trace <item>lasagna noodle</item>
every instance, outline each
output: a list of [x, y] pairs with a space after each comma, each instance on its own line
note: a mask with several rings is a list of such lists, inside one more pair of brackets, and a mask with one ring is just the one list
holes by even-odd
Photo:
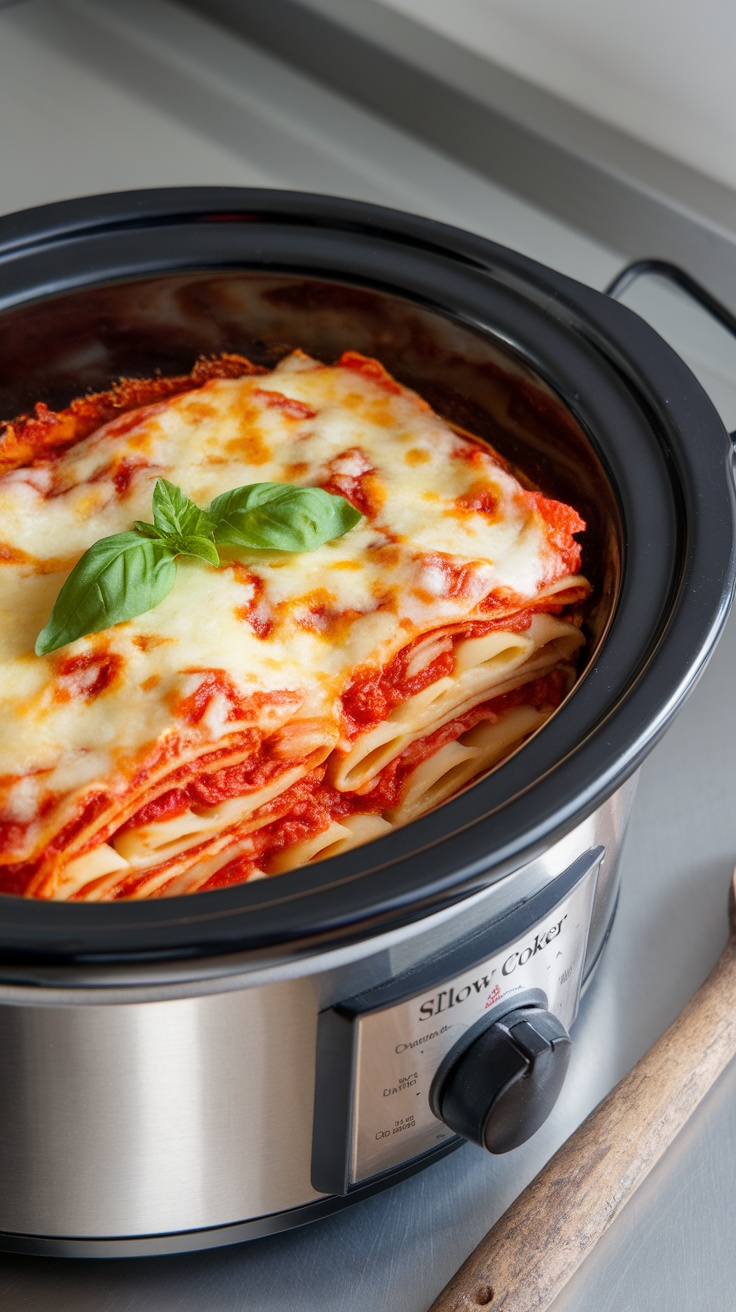
[[553, 711], [538, 709], [530, 705], [520, 705], [510, 709], [493, 721], [482, 722], [440, 748], [410, 773], [398, 805], [385, 811], [386, 819], [394, 826], [401, 826], [441, 804], [473, 780], [484, 774], [545, 723]]
[[[196, 833], [188, 835], [188, 841], [166, 843], [167, 833], [149, 835], [147, 847], [142, 843], [131, 861], [109, 843], [94, 848], [62, 869], [54, 896], [61, 899], [103, 900], [121, 896], [145, 897], [192, 891], [204, 884], [224, 865], [238, 859], [247, 859], [254, 851], [253, 836], [258, 830], [288, 814], [290, 809], [289, 788], [285, 787], [269, 801], [262, 798], [260, 807], [249, 808], [248, 799], [234, 799], [232, 805], [223, 804], [223, 825], [211, 827], [205, 836]], [[99, 879], [96, 868], [102, 851], [111, 867]], [[159, 822], [163, 831], [168, 822]]]
[[[282, 766], [268, 782], [212, 806], [187, 807], [170, 817], [137, 825], [129, 819], [182, 781], [180, 760], [175, 771], [160, 775], [147, 791], [105, 813], [104, 821], [89, 824], [66, 848], [61, 859], [53, 856], [41, 866], [30, 891], [42, 896], [76, 897], [85, 886], [110, 892], [136, 872], [164, 865], [168, 871], [179, 857], [179, 866], [187, 865], [206, 850], [210, 840], [216, 837], [235, 842], [254, 817], [327, 758], [337, 736], [328, 726], [296, 720], [287, 725], [266, 744]], [[185, 778], [195, 781], [205, 773], [200, 764], [208, 759], [210, 753], [190, 758]], [[220, 770], [228, 770], [248, 762], [248, 753], [229, 752]], [[159, 885], [151, 876], [151, 891]]]
[[[455, 674], [438, 680], [402, 704], [390, 718], [362, 737], [343, 759], [333, 752], [331, 780], [338, 790], [369, 794], [385, 768], [415, 740], [459, 717], [477, 705], [527, 683], [570, 659], [583, 640], [577, 627], [548, 615], [537, 615], [523, 634], [497, 630], [478, 638], [461, 638], [455, 645]], [[326, 756], [329, 748], [319, 747], [302, 765], [283, 772], [275, 781], [209, 808], [188, 809], [173, 816], [139, 826], [129, 824], [105, 846], [105, 856], [99, 847], [72, 861], [62, 878], [74, 897], [87, 881], [109, 893], [122, 881], [149, 868], [163, 867], [138, 883], [138, 896], [150, 895], [173, 879], [171, 862], [178, 857], [182, 865], [202, 860], [203, 845], [215, 834], [242, 835], [248, 819], [299, 780]], [[513, 708], [496, 724], [478, 726], [458, 742], [447, 744], [414, 772], [406, 797], [384, 817], [360, 813], [310, 836], [280, 854], [268, 866], [269, 873], [280, 873], [364, 842], [432, 808], [487, 769], [543, 723], [548, 715], [529, 706]], [[449, 639], [444, 632], [433, 632], [412, 653], [406, 670], [410, 676], [418, 662], [431, 662]], [[202, 869], [211, 874], [211, 857]], [[103, 886], [95, 878], [108, 874]]]
[[[545, 615], [534, 619], [524, 662], [514, 671], [512, 659], [499, 669], [493, 658], [505, 649], [506, 633], [493, 633], [482, 638], [461, 640], [456, 653], [458, 676], [454, 698], [447, 697], [444, 679], [424, 691], [434, 690], [441, 713], [432, 715], [432, 701], [425, 699], [426, 714], [412, 716], [413, 732], [393, 740], [391, 753], [377, 767], [362, 790], [354, 789], [355, 814], [333, 819], [264, 862], [268, 874], [277, 874], [340, 852], [386, 834], [440, 804], [473, 779], [481, 776], [539, 728], [554, 710], [522, 703], [470, 728], [436, 750], [409, 773], [399, 803], [380, 814], [359, 809], [371, 806], [371, 792], [381, 780], [381, 773], [413, 743], [480, 705], [559, 669], [572, 676], [571, 658], [583, 639], [575, 626]], [[108, 895], [137, 871], [136, 896], [152, 896], [165, 887], [168, 892], [192, 891], [207, 881], [220, 865], [219, 850], [226, 854], [228, 863], [248, 850], [243, 837], [275, 821], [273, 809], [264, 814], [263, 808], [305, 773], [294, 769], [277, 784], [198, 812], [190, 811], [138, 828], [128, 828], [108, 846], [111, 876], [99, 887]], [[432, 634], [421, 647], [421, 656], [432, 656], [447, 635]], [[214, 856], [206, 837], [218, 835]], [[98, 848], [88, 854], [91, 863], [98, 861]], [[468, 679], [470, 672], [477, 672], [474, 682]]]
[[156, 863], [200, 843], [205, 837], [241, 824], [315, 768], [326, 758], [334, 742], [325, 732], [324, 727], [295, 722], [288, 726], [288, 734], [282, 735], [279, 744], [284, 766], [270, 781], [212, 806], [190, 807], [170, 818], [139, 825], [129, 823], [121, 833], [114, 836], [112, 842], [115, 851], [133, 867], [137, 868]]
[[[388, 834], [440, 805], [469, 783], [481, 777], [539, 729], [556, 709], [554, 705], [543, 707], [521, 702], [463, 730], [460, 716], [457, 736], [434, 751], [408, 772], [401, 788], [399, 802], [380, 813], [358, 810], [350, 816], [332, 820], [301, 841], [290, 846], [271, 859], [265, 854], [264, 866], [269, 874], [277, 874], [328, 857]], [[371, 805], [371, 791], [364, 796], [357, 796], [352, 800], [355, 806]], [[574, 673], [570, 666], [556, 666], [567, 676], [568, 688]], [[382, 771], [374, 782], [380, 788]]]
[[386, 719], [357, 737], [347, 750], [334, 752], [330, 761], [331, 780], [339, 791], [366, 792], [371, 788], [380, 772], [412, 742], [493, 696], [498, 696], [532, 680], [562, 663], [570, 660], [583, 644], [583, 636], [574, 624], [546, 614], [537, 614], [524, 631], [497, 630], [480, 637], [461, 638], [455, 646], [453, 674], [437, 680], [399, 704]]
[[[296, 351], [268, 373], [232, 356], [198, 366], [190, 379], [144, 381], [78, 402], [56, 416], [45, 410], [0, 430], [0, 788], [0, 888], [40, 897], [93, 900], [172, 895], [214, 886], [219, 879], [261, 878], [320, 859], [387, 832], [441, 801], [506, 755], [552, 712], [521, 702], [464, 730], [462, 716], [556, 668], [570, 672], [583, 640], [574, 610], [589, 594], [574, 536], [584, 525], [572, 509], [525, 489], [483, 444], [457, 434], [377, 363], [350, 352], [328, 367]], [[41, 659], [32, 655], [33, 642], [69, 569], [91, 543], [150, 517], [151, 492], [159, 475], [171, 479], [202, 506], [234, 487], [270, 480], [320, 486], [350, 499], [364, 517], [349, 533], [308, 554], [223, 552], [220, 569], [180, 560], [175, 587], [156, 609]], [[343, 702], [357, 670], [387, 671], [398, 659], [404, 671], [384, 717], [357, 728]], [[412, 745], [456, 721], [459, 731], [406, 775], [399, 798], [381, 810], [375, 799], [382, 778]], [[193, 714], [209, 681], [219, 690]], [[442, 672], [422, 687], [422, 674], [436, 663]]]
[[268, 874], [279, 874], [316, 860], [324, 859], [392, 832], [394, 826], [388, 818], [373, 813], [358, 813], [340, 820], [332, 820], [327, 827], [286, 849], [268, 863]]
[[[302, 701], [300, 696], [291, 694], [275, 699], [260, 708], [258, 715], [241, 720], [215, 741], [201, 735], [187, 736], [179, 730], [164, 736], [133, 768], [124, 759], [119, 772], [86, 788], [72, 789], [54, 798], [54, 804], [35, 817], [34, 840], [38, 851], [53, 846], [53, 837], [73, 825], [73, 835], [65, 842], [64, 859], [88, 847], [92, 836], [102, 839], [125, 823], [135, 813], [175, 786], [184, 787], [204, 774], [236, 767], [252, 758], [252, 729], [262, 733], [277, 755], [279, 750], [279, 729], [284, 726], [284, 739], [292, 737], [292, 724]], [[335, 740], [332, 725], [326, 725], [321, 729], [325, 756]], [[10, 854], [10, 860], [21, 860], [33, 854], [23, 850]]]

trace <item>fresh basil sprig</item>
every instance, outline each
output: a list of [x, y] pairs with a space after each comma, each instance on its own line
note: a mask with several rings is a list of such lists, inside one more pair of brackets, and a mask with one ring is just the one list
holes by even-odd
[[272, 482], [264, 482], [234, 489], [215, 498], [208, 511], [213, 525], [215, 541], [253, 550], [278, 550], [288, 552], [313, 551], [324, 543], [342, 535], [359, 522], [362, 514], [347, 500], [318, 488]]
[[152, 501], [154, 525], [135, 521], [135, 529], [144, 536], [161, 540], [177, 555], [193, 556], [215, 566], [219, 565], [219, 555], [214, 543], [213, 523], [208, 513], [200, 508], [184, 494], [179, 487], [160, 477], [155, 484]]
[[347, 500], [318, 488], [279, 483], [252, 484], [217, 496], [207, 511], [201, 509], [175, 485], [159, 477], [153, 491], [153, 524], [137, 521], [133, 529], [97, 541], [80, 558], [59, 593], [50, 618], [35, 642], [36, 655], [45, 655], [87, 634], [101, 631], [153, 609], [170, 593], [176, 578], [176, 558], [183, 555], [200, 559], [216, 568], [221, 563], [215, 542], [252, 550], [310, 551], [345, 533], [363, 517]]

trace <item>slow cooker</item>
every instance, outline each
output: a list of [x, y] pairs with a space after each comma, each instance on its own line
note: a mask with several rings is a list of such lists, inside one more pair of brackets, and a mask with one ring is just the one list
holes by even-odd
[[328, 197], [228, 188], [141, 191], [66, 202], [0, 219], [0, 416], [11, 417], [41, 401], [53, 407], [121, 377], [187, 371], [198, 355], [231, 350], [268, 365], [296, 346], [329, 361], [349, 347], [375, 356], [451, 421], [485, 438], [550, 494], [572, 501], [588, 522], [584, 562], [595, 592], [587, 617], [587, 662], [573, 693], [543, 729], [490, 775], [407, 827], [357, 850], [267, 881], [179, 898], [87, 905], [0, 897], [0, 1248], [86, 1256], [180, 1251], [241, 1241], [312, 1220], [396, 1181], [470, 1138], [493, 1152], [512, 1151], [541, 1125], [563, 1083], [579, 995], [591, 978], [615, 914], [619, 857], [638, 767], [698, 680], [726, 617], [735, 570], [731, 442], [706, 394], [680, 359], [644, 322], [609, 298], [486, 240], [426, 219]]

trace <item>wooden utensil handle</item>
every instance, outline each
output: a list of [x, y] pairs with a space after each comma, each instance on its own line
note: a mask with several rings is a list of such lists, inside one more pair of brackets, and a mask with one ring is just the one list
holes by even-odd
[[736, 944], [732, 935], [712, 973], [666, 1032], [563, 1145], [485, 1237], [432, 1305], [430, 1312], [473, 1312], [490, 1307], [491, 1312], [543, 1312], [550, 1304], [640, 1184], [736, 1052]]

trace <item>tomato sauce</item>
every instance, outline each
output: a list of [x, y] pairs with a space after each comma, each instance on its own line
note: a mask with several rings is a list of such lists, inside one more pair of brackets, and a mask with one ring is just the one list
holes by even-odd
[[[370, 518], [376, 518], [383, 504], [385, 494], [377, 476], [377, 472], [361, 449], [356, 447], [340, 452], [328, 465], [329, 475], [320, 485], [322, 489], [334, 495], [338, 495], [349, 501], [360, 513]], [[361, 472], [347, 472], [351, 463], [359, 467]]]
[[342, 698], [343, 715], [348, 736], [352, 737], [387, 718], [394, 707], [442, 677], [451, 674], [454, 667], [454, 655], [452, 650], [442, 651], [435, 659], [411, 676], [406, 673], [413, 651], [427, 635], [422, 635], [399, 652], [387, 666], [379, 670], [364, 669], [358, 672], [344, 692]]
[[20, 896], [25, 896], [40, 864], [39, 859], [31, 862], [4, 865], [0, 870], [0, 894]]
[[352, 370], [370, 379], [378, 384], [387, 392], [397, 395], [401, 395], [402, 389], [378, 360], [365, 356], [358, 352], [352, 351], [345, 351], [335, 363], [340, 367]]
[[434, 553], [424, 557], [424, 563], [434, 571], [439, 571], [443, 579], [442, 596], [455, 598], [471, 596], [473, 584], [476, 573], [476, 566], [472, 563], [462, 564], [440, 553]]
[[279, 392], [259, 388], [255, 388], [252, 393], [253, 397], [262, 400], [267, 407], [279, 409], [288, 417], [298, 419], [312, 419], [316, 417], [317, 411], [307, 404], [297, 399], [291, 398]]
[[18, 549], [8, 544], [0, 542], [0, 564], [25, 564], [34, 562], [36, 558], [21, 549]]
[[117, 464], [113, 474], [113, 482], [119, 497], [123, 498], [128, 492], [135, 476], [140, 470], [149, 467], [139, 461], [130, 461], [124, 459]]
[[191, 725], [197, 725], [202, 721], [214, 699], [218, 697], [223, 698], [230, 705], [226, 720], [241, 720], [255, 711], [257, 703], [262, 705], [266, 699], [264, 694], [254, 694], [244, 697], [236, 688], [226, 671], [222, 669], [184, 671], [193, 674], [201, 673], [203, 677], [194, 691], [187, 696], [177, 699], [173, 709], [178, 718]]
[[[265, 597], [265, 585], [263, 580], [260, 576], [250, 572], [239, 561], [236, 573], [238, 581], [249, 582], [253, 589], [251, 598], [246, 605], [236, 607], [234, 612], [237, 618], [247, 623], [258, 638], [265, 640], [270, 636], [275, 625], [275, 619], [269, 607]], [[247, 580], [243, 576], [244, 570], [247, 575]]]
[[254, 727], [239, 739], [239, 751], [247, 755], [247, 759], [213, 770], [206, 770], [202, 767], [208, 763], [215, 764], [214, 753], [187, 767], [189, 773], [194, 775], [189, 781], [183, 780], [140, 807], [116, 832], [122, 832], [176, 816], [191, 808], [208, 808], [230, 799], [264, 787], [273, 779], [293, 767], [294, 762], [284, 758], [278, 753], [279, 737], [264, 742], [260, 731]]
[[571, 506], [545, 497], [540, 492], [527, 492], [526, 496], [531, 500], [542, 517], [548, 529], [547, 537], [550, 544], [560, 556], [567, 573], [576, 574], [580, 570], [582, 551], [580, 544], [573, 538], [572, 534], [584, 531], [587, 524]]
[[54, 699], [58, 702], [67, 702], [73, 700], [90, 701], [121, 681], [125, 663], [123, 656], [103, 648], [73, 656], [57, 659], [54, 663]]

